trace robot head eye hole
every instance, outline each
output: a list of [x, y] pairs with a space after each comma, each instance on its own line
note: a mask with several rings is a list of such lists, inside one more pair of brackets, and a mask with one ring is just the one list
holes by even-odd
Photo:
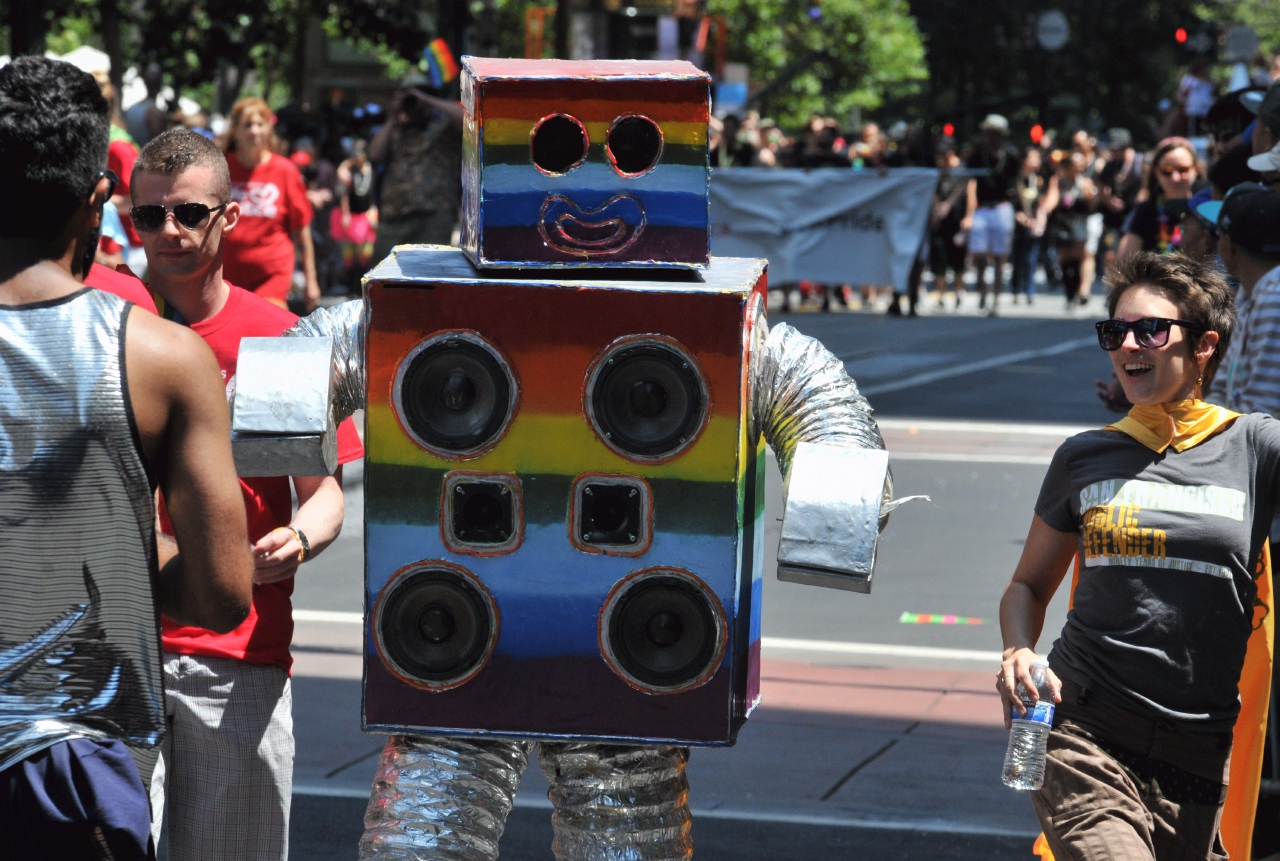
[[610, 160], [618, 172], [628, 177], [642, 174], [655, 167], [661, 157], [663, 146], [662, 132], [657, 123], [650, 118], [638, 115], [626, 115], [616, 118], [607, 135], [606, 148]]
[[567, 114], [554, 114], [541, 119], [533, 129], [530, 143], [533, 162], [539, 169], [552, 174], [564, 173], [586, 160], [589, 143], [587, 130], [581, 121]]

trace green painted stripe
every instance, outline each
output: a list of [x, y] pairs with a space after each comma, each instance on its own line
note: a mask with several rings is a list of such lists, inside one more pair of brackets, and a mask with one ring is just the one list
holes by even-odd
[[[664, 146], [660, 164], [688, 165], [706, 167], [708, 163], [708, 151], [705, 145], [668, 144]], [[531, 164], [530, 148], [525, 145], [484, 145], [483, 150], [483, 162], [486, 166], [499, 164], [526, 165]], [[595, 163], [608, 163], [602, 144], [591, 144], [589, 148], [588, 161]]]
[[[654, 494], [654, 531], [688, 534], [736, 535], [737, 486], [727, 482], [701, 482], [678, 479], [648, 479]], [[365, 462], [366, 517], [369, 521], [433, 526], [439, 523], [439, 503], [445, 470]], [[520, 475], [526, 524], [547, 525], [567, 522], [570, 490], [574, 476], [548, 474]]]

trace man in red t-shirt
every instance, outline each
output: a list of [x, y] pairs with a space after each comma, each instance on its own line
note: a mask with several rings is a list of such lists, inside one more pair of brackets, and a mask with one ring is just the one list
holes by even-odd
[[116, 295], [154, 314], [158, 313], [155, 303], [145, 285], [137, 278], [131, 274], [111, 269], [95, 262], [91, 266], [83, 282], [87, 286]]
[[[241, 479], [255, 566], [253, 605], [244, 624], [224, 635], [163, 620], [163, 640], [169, 729], [152, 784], [154, 829], [157, 834], [167, 794], [169, 855], [181, 859], [286, 859], [293, 756], [289, 648], [293, 629], [291, 595], [298, 564], [323, 550], [338, 536], [344, 516], [340, 466], [334, 476], [292, 478], [300, 506], [293, 512], [288, 477]], [[241, 213], [231, 198], [226, 160], [212, 142], [189, 130], [175, 129], [155, 137], [140, 154], [133, 175], [134, 220], [147, 254], [150, 286], [166, 316], [186, 324], [211, 346], [226, 381], [234, 376], [241, 337], [279, 335], [297, 319], [294, 315], [223, 280], [223, 235], [235, 229]], [[338, 429], [339, 463], [361, 458], [364, 452], [350, 420]], [[161, 506], [161, 532], [169, 532]]]

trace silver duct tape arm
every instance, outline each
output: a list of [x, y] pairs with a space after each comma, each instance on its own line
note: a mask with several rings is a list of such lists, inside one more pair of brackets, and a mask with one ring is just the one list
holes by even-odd
[[365, 830], [359, 846], [359, 861], [494, 861], [498, 858], [499, 840], [534, 743], [527, 741], [414, 736], [391, 736], [383, 750], [364, 821]]
[[872, 416], [871, 407], [846, 372], [842, 361], [816, 340], [783, 323], [774, 327], [756, 350], [751, 371], [753, 398], [751, 413], [754, 431], [762, 435], [777, 457], [783, 475], [785, 504], [778, 556], [778, 577], [782, 580], [862, 592], [870, 592], [878, 536], [887, 524], [889, 512], [906, 500], [892, 501], [892, 477], [882, 436]]
[[333, 362], [334, 344], [330, 337], [313, 337], [285, 341], [277, 337], [242, 338], [239, 348], [236, 374], [227, 385], [229, 405], [232, 413], [231, 432], [233, 456], [239, 476], [330, 476], [337, 467], [336, 423], [331, 406], [333, 387], [329, 370]]
[[543, 743], [539, 747], [539, 765], [552, 786], [547, 794], [553, 805], [553, 853], [556, 861], [686, 861], [693, 856], [692, 816], [688, 806], [688, 783], [685, 771], [689, 754], [688, 748], [665, 746], [624, 746], [595, 743]]
[[363, 300], [355, 300], [320, 308], [300, 320], [283, 333], [283, 337], [327, 337], [332, 339], [334, 346], [332, 361], [333, 410], [336, 423], [340, 423], [365, 405], [365, 335], [366, 319]]

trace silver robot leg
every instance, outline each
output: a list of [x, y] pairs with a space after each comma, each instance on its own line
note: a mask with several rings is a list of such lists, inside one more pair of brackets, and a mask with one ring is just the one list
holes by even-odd
[[494, 861], [498, 856], [498, 843], [534, 742], [451, 737], [391, 736], [383, 750], [364, 821], [365, 829], [359, 848], [359, 861]]
[[549, 797], [553, 804], [553, 852], [557, 861], [685, 861], [693, 856], [692, 817], [687, 803], [689, 788], [685, 770], [689, 754], [688, 748], [665, 746], [626, 746], [595, 743], [541, 743], [539, 751], [539, 765], [550, 783]]

